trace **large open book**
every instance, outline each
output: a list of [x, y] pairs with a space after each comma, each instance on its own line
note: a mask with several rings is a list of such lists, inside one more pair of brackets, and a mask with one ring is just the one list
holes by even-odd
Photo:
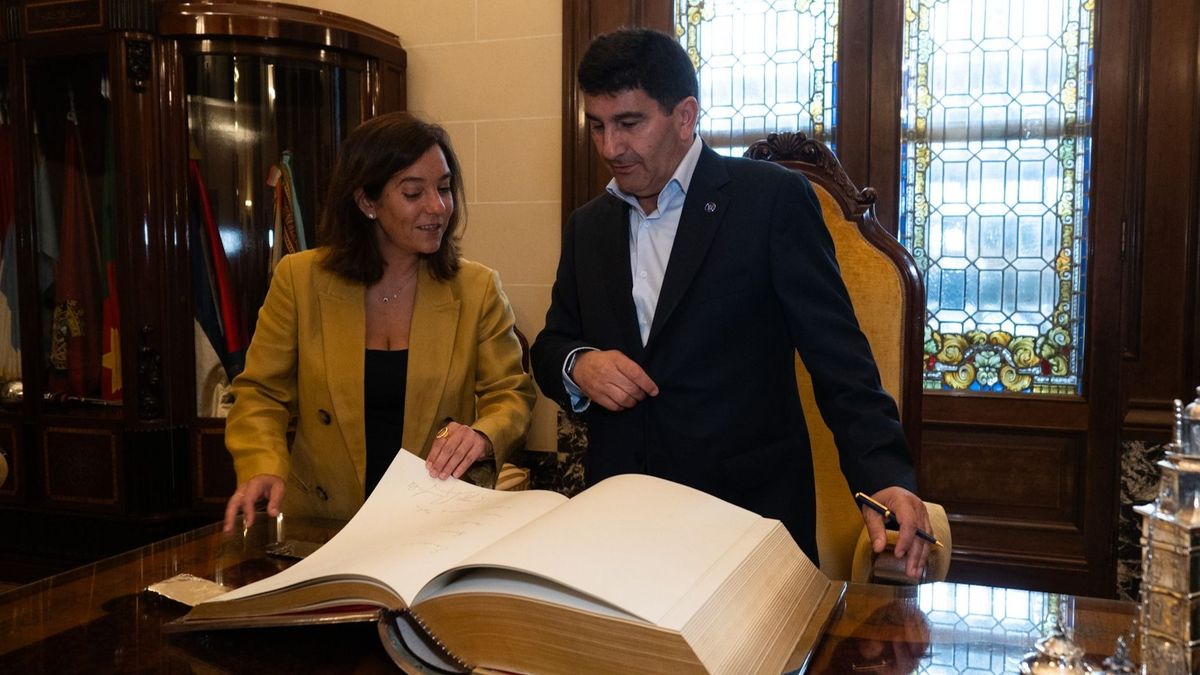
[[780, 673], [795, 649], [802, 661], [815, 645], [845, 586], [824, 578], [780, 524], [690, 488], [641, 474], [608, 478], [571, 499], [548, 491], [496, 492], [458, 481], [429, 478], [422, 460], [402, 450], [362, 509], [333, 539], [289, 569], [196, 606], [172, 628], [178, 630], [297, 624], [382, 617], [394, 625], [418, 626], [462, 667], [522, 672], [647, 672]]

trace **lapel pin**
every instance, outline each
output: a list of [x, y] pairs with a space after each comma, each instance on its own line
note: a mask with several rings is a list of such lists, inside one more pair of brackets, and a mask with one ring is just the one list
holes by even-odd
[[716, 203], [710, 201], [705, 204], [704, 209], [706, 213], [712, 213], [716, 211], [717, 207]]

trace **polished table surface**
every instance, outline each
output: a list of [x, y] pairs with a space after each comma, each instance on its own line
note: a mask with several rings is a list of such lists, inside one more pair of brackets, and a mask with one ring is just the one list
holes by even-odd
[[[223, 536], [214, 525], [0, 594], [0, 673], [296, 673], [395, 672], [373, 624], [355, 624], [163, 634], [161, 625], [186, 613], [184, 606], [143, 590], [149, 585], [185, 572], [233, 587], [270, 575], [291, 563], [265, 555], [265, 547], [278, 536], [274, 522], [261, 517], [249, 532]], [[1058, 619], [1096, 665], [1113, 651], [1116, 636], [1130, 631], [1136, 606], [1127, 602], [949, 583], [935, 583], [909, 587], [850, 584], [843, 605], [809, 663], [808, 673], [1014, 673], [1021, 659]], [[287, 539], [324, 542], [337, 530], [338, 523], [297, 519], [286, 524]]]

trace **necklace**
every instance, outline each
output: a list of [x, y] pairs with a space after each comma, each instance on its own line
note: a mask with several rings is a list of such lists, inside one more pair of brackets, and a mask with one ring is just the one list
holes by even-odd
[[416, 280], [416, 270], [414, 269], [404, 275], [399, 281], [399, 286], [394, 288], [391, 293], [385, 293], [379, 296], [380, 301], [385, 304], [399, 299], [402, 293], [409, 289]]

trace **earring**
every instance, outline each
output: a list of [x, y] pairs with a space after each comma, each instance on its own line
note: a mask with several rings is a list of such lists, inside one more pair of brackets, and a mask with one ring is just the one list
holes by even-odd
[[375, 220], [377, 217], [376, 213], [373, 211], [368, 214], [367, 214], [369, 219]]

